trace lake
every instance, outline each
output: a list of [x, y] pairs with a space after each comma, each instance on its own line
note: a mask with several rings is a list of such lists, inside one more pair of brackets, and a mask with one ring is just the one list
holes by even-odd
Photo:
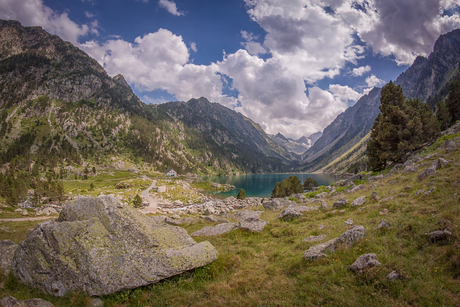
[[213, 176], [204, 178], [205, 180], [224, 184], [229, 184], [234, 185], [237, 189], [226, 192], [215, 193], [215, 197], [223, 197], [223, 198], [232, 196], [236, 197], [241, 188], [245, 190], [246, 197], [270, 197], [273, 189], [278, 181], [280, 182], [292, 175], [297, 176], [303, 184], [306, 178], [310, 177], [318, 182], [319, 186], [324, 185], [326, 186], [338, 180], [337, 177], [325, 174], [260, 174], [256, 175], [246, 175], [224, 176]]

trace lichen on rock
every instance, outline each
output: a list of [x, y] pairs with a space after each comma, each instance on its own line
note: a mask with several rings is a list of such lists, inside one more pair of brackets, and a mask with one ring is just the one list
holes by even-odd
[[156, 223], [151, 219], [131, 208], [125, 207], [112, 196], [102, 196], [95, 198], [80, 198], [64, 207], [56, 221], [48, 221], [38, 225], [18, 247], [14, 255], [12, 267], [13, 272], [22, 282], [41, 289], [54, 296], [63, 296], [66, 292], [80, 290], [97, 296], [110, 294], [120, 290], [131, 289], [150, 284], [194, 268], [203, 266], [217, 259], [217, 252], [213, 245], [206, 241], [197, 244], [183, 228]]

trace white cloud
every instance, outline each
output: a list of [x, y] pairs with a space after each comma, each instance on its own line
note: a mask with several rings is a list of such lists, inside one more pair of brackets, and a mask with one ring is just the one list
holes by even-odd
[[71, 20], [66, 12], [59, 14], [43, 4], [43, 1], [39, 0], [23, 0], [19, 1], [15, 0], [0, 0], [0, 18], [5, 19], [18, 20], [25, 26], [42, 26], [46, 31], [59, 36], [63, 39], [71, 42], [76, 43], [79, 37], [85, 35], [90, 31], [90, 27], [88, 25], [84, 24], [80, 26]]
[[364, 66], [363, 66], [356, 68], [355, 67], [352, 71], [352, 75], [355, 76], [361, 76], [370, 71], [371, 69], [372, 68], [368, 65]]
[[259, 38], [257, 37], [259, 36], [254, 36], [254, 34], [250, 32], [245, 31], [241, 31], [242, 38], [246, 40], [246, 41], [241, 43], [242, 47], [243, 45], [247, 51], [252, 55], [256, 55], [263, 54], [267, 53], [267, 50], [258, 42], [253, 41]]
[[98, 61], [107, 71], [110, 75], [123, 74], [127, 81], [141, 91], [152, 91], [156, 89], [163, 89], [178, 99], [186, 101], [192, 98], [204, 96], [213, 101], [217, 101], [229, 105], [235, 103], [234, 99], [225, 97], [222, 93], [223, 87], [221, 76], [217, 74], [218, 68], [216, 64], [207, 65], [196, 65], [189, 63], [189, 51], [181, 36], [175, 35], [168, 30], [161, 29], [156, 32], [147, 34], [141, 37], [137, 37], [132, 43], [119, 39], [110, 40], [102, 44], [92, 41], [80, 45], [80, 47]]
[[371, 76], [367, 77], [365, 81], [368, 87], [372, 88], [376, 86], [381, 85], [385, 83], [385, 81], [378, 78], [373, 74]]
[[85, 11], [85, 15], [87, 18], [91, 18], [95, 17], [95, 14], [91, 13], [92, 12]]
[[197, 47], [195, 42], [191, 42], [190, 45], [190, 49], [194, 51], [196, 54], [197, 50], [198, 52]]
[[170, 0], [159, 0], [159, 2], [158, 3], [160, 7], [164, 8], [170, 13], [176, 16], [180, 16], [185, 14], [183, 12], [179, 12], [178, 10], [175, 2]]

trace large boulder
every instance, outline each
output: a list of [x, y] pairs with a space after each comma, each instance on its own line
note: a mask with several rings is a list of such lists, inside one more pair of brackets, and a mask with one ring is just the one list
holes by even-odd
[[368, 253], [370, 254], [365, 254], [360, 256], [350, 267], [350, 269], [354, 272], [358, 274], [362, 274], [365, 270], [373, 267], [381, 265], [381, 263], [379, 262], [375, 253]]
[[259, 219], [263, 211], [259, 211], [243, 210], [244, 211], [239, 211], [233, 214], [233, 218], [238, 221], [241, 221], [252, 218], [253, 219]]
[[317, 211], [319, 210], [319, 206], [302, 206], [292, 205], [287, 208], [283, 210], [277, 218], [287, 221], [290, 221], [297, 218], [301, 217], [303, 214], [303, 212], [313, 211]]
[[354, 243], [366, 238], [366, 233], [364, 227], [360, 225], [357, 225], [350, 228], [338, 237], [330, 240], [324, 243], [318, 244], [311, 247], [305, 252], [303, 258], [307, 260], [315, 260], [319, 258], [327, 256], [327, 253], [331, 253], [336, 251], [339, 246], [343, 246], [347, 248], [354, 244]]
[[10, 240], [3, 240], [1, 241], [0, 242], [0, 267], [5, 275], [7, 275], [11, 269], [11, 266], [14, 253], [17, 247], [17, 244]]
[[291, 205], [295, 205], [295, 202], [290, 200], [288, 200], [281, 198], [275, 198], [273, 199], [265, 200], [262, 204], [265, 209], [268, 210], [277, 211], [281, 211], [283, 208], [288, 207]]
[[269, 222], [256, 218], [249, 218], [247, 219], [239, 222], [235, 227], [235, 229], [242, 229], [251, 232], [259, 232], [263, 231], [264, 228]]
[[38, 298], [29, 299], [24, 301], [21, 301], [11, 296], [7, 296], [9, 297], [5, 297], [0, 300], [0, 306], [5, 307], [54, 307], [54, 304], [51, 303], [45, 300]]
[[107, 295], [120, 290], [135, 288], [153, 283], [158, 281], [207, 264], [217, 259], [217, 251], [208, 241], [196, 243], [183, 228], [156, 223], [150, 218], [130, 207], [126, 207], [112, 196], [101, 196], [96, 198], [80, 198], [64, 207], [56, 221], [47, 221], [37, 226], [18, 247], [15, 252], [12, 265], [12, 271], [23, 283], [40, 288], [53, 296], [62, 296], [69, 291], [82, 291], [95, 296]]
[[199, 230], [191, 234], [191, 236], [212, 236], [219, 235], [230, 232], [235, 228], [235, 224], [233, 223], [223, 223], [217, 225], [213, 227], [209, 226], [206, 226]]

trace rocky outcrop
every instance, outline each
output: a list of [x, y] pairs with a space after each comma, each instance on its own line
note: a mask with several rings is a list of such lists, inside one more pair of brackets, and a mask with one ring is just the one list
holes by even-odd
[[268, 200], [267, 200], [262, 203], [263, 206], [266, 210], [279, 211], [286, 207], [288, 207], [291, 205], [295, 205], [295, 202], [290, 200], [287, 200], [283, 198], [276, 198]]
[[251, 232], [259, 232], [263, 231], [264, 227], [269, 224], [269, 222], [256, 218], [248, 218], [238, 223], [235, 227], [235, 229], [240, 229], [245, 230]]
[[16, 249], [12, 265], [12, 271], [19, 280], [33, 287], [37, 287], [54, 296], [62, 296], [69, 291], [83, 291], [97, 296], [110, 294], [123, 289], [130, 289], [150, 284], [194, 268], [203, 266], [217, 259], [217, 251], [208, 241], [197, 243], [182, 228], [157, 223], [134, 209], [125, 206], [112, 196], [103, 196], [95, 198], [80, 198], [64, 207], [56, 221], [48, 221], [38, 225]]
[[3, 307], [54, 307], [55, 305], [45, 300], [38, 298], [29, 299], [24, 301], [21, 301], [11, 296], [7, 296], [9, 297], [5, 297], [0, 300], [0, 305]]
[[285, 221], [289, 221], [300, 217], [303, 215], [303, 212], [313, 211], [317, 211], [319, 210], [319, 206], [312, 206], [310, 207], [306, 206], [302, 206], [292, 205], [287, 208], [283, 210], [277, 218]]
[[373, 267], [381, 265], [381, 263], [379, 262], [375, 253], [368, 253], [370, 254], [365, 254], [360, 256], [350, 267], [351, 268], [349, 269], [358, 274], [362, 274], [364, 271]]
[[327, 256], [327, 253], [331, 253], [336, 251], [339, 246], [343, 246], [347, 248], [354, 244], [354, 243], [366, 238], [366, 233], [364, 227], [360, 225], [357, 225], [350, 228], [338, 237], [330, 240], [324, 243], [318, 244], [309, 248], [304, 254], [303, 258], [307, 260], [315, 260], [319, 258]]

